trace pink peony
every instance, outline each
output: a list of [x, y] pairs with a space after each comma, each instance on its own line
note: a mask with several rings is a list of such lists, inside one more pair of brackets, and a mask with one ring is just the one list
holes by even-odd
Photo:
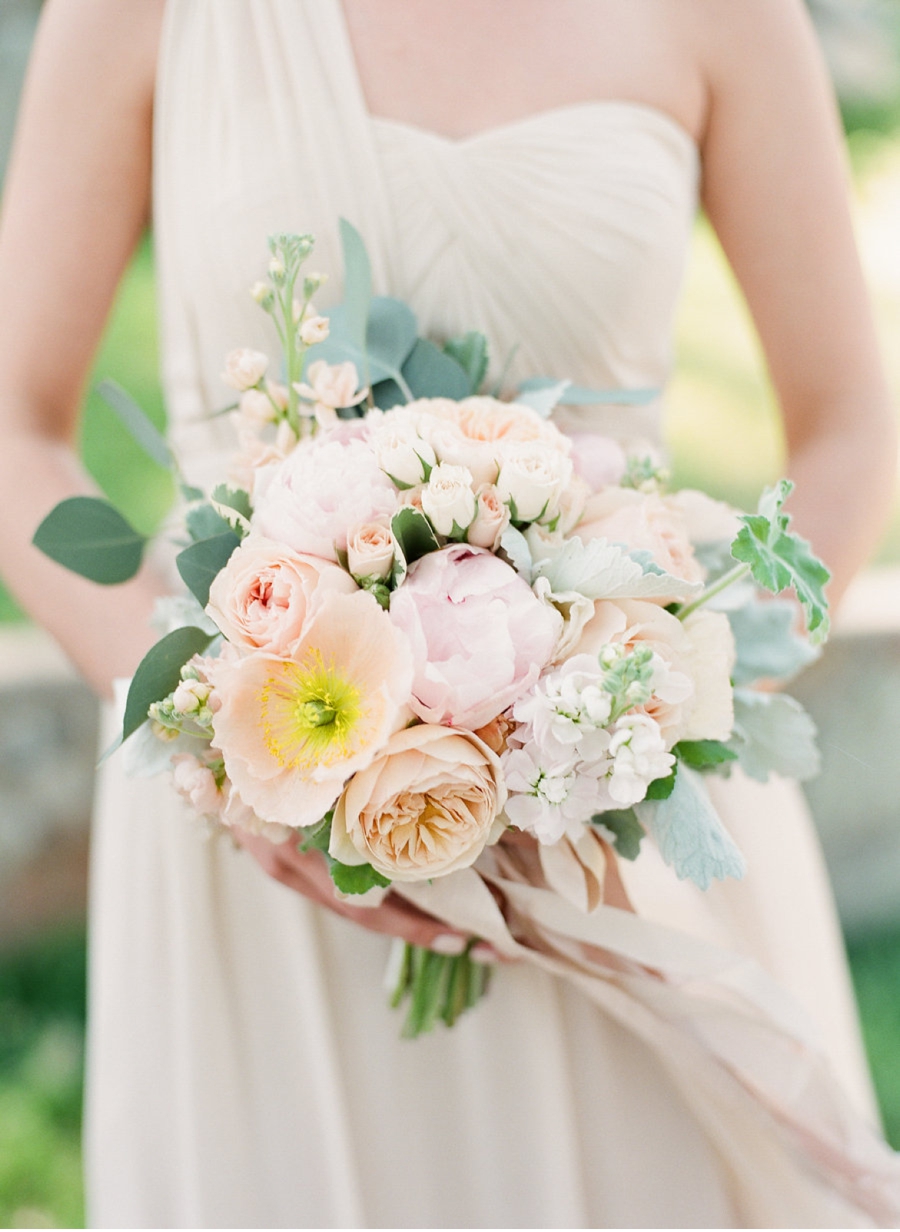
[[336, 561], [340, 552], [346, 551], [348, 534], [363, 524], [390, 517], [399, 505], [398, 493], [388, 477], [382, 472], [372, 451], [359, 439], [337, 440], [328, 432], [323, 438], [300, 446], [284, 461], [271, 467], [258, 487], [253, 525], [261, 534], [300, 552]]
[[289, 656], [304, 633], [311, 614], [326, 593], [338, 592], [349, 594], [358, 589], [351, 577], [337, 565], [317, 557], [300, 555], [255, 533], [241, 543], [211, 585], [207, 612], [230, 642], [252, 650], [264, 650], [280, 656]]
[[412, 567], [406, 581], [392, 596], [390, 615], [394, 623], [408, 635], [413, 650], [414, 676], [410, 706], [427, 722], [471, 729], [482, 727], [502, 712], [536, 681], [542, 668], [552, 657], [563, 622], [555, 609], [540, 602], [523, 579], [509, 565], [491, 553], [460, 543], [426, 555]]

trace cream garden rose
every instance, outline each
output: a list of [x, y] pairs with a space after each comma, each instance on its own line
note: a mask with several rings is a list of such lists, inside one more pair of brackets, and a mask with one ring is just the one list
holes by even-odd
[[373, 762], [354, 776], [335, 807], [329, 851], [334, 858], [351, 865], [368, 863], [391, 881], [408, 882], [443, 876], [471, 865], [489, 842], [498, 839], [506, 824], [498, 815], [507, 801], [498, 756], [472, 733], [423, 723], [395, 734]]
[[526, 443], [506, 449], [497, 480], [497, 490], [501, 499], [510, 505], [515, 520], [521, 522], [552, 521], [559, 512], [560, 499], [572, 476], [572, 462], [564, 454], [548, 450], [539, 444]]

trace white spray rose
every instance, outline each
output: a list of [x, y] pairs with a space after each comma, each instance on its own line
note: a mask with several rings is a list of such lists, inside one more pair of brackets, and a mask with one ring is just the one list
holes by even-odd
[[502, 500], [494, 484], [487, 484], [480, 487], [477, 494], [475, 518], [469, 526], [467, 532], [467, 540], [470, 544], [492, 551], [497, 551], [500, 540], [510, 521], [510, 512], [508, 507]]
[[472, 474], [466, 467], [442, 464], [434, 467], [427, 484], [422, 492], [422, 507], [438, 534], [449, 536], [456, 530], [466, 530], [475, 518], [476, 504]]
[[347, 537], [347, 563], [350, 574], [356, 578], [369, 578], [386, 579], [391, 572], [394, 561], [394, 544], [389, 528], [382, 522], [370, 522], [361, 526]]
[[401, 422], [395, 425], [389, 417], [371, 435], [370, 444], [382, 470], [399, 486], [412, 487], [426, 480], [437, 461], [433, 448], [418, 432], [413, 424]]
[[551, 522], [559, 511], [560, 498], [572, 475], [572, 462], [563, 454], [540, 445], [525, 444], [506, 447], [496, 485], [502, 500], [509, 504], [517, 521], [526, 522], [540, 521]]

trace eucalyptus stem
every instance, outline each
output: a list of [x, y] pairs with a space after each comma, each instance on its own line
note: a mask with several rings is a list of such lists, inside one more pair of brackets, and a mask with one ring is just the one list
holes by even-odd
[[737, 564], [706, 589], [694, 600], [680, 607], [676, 613], [679, 620], [683, 620], [703, 606], [712, 599], [749, 575], [751, 571], [749, 564]]

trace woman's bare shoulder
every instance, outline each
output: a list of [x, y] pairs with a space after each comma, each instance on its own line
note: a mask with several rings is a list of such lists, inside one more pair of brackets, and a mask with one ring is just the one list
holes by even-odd
[[65, 84], [77, 84], [78, 90], [117, 92], [123, 88], [135, 95], [152, 96], [162, 17], [166, 0], [45, 0], [33, 58], [39, 64], [52, 67]]

